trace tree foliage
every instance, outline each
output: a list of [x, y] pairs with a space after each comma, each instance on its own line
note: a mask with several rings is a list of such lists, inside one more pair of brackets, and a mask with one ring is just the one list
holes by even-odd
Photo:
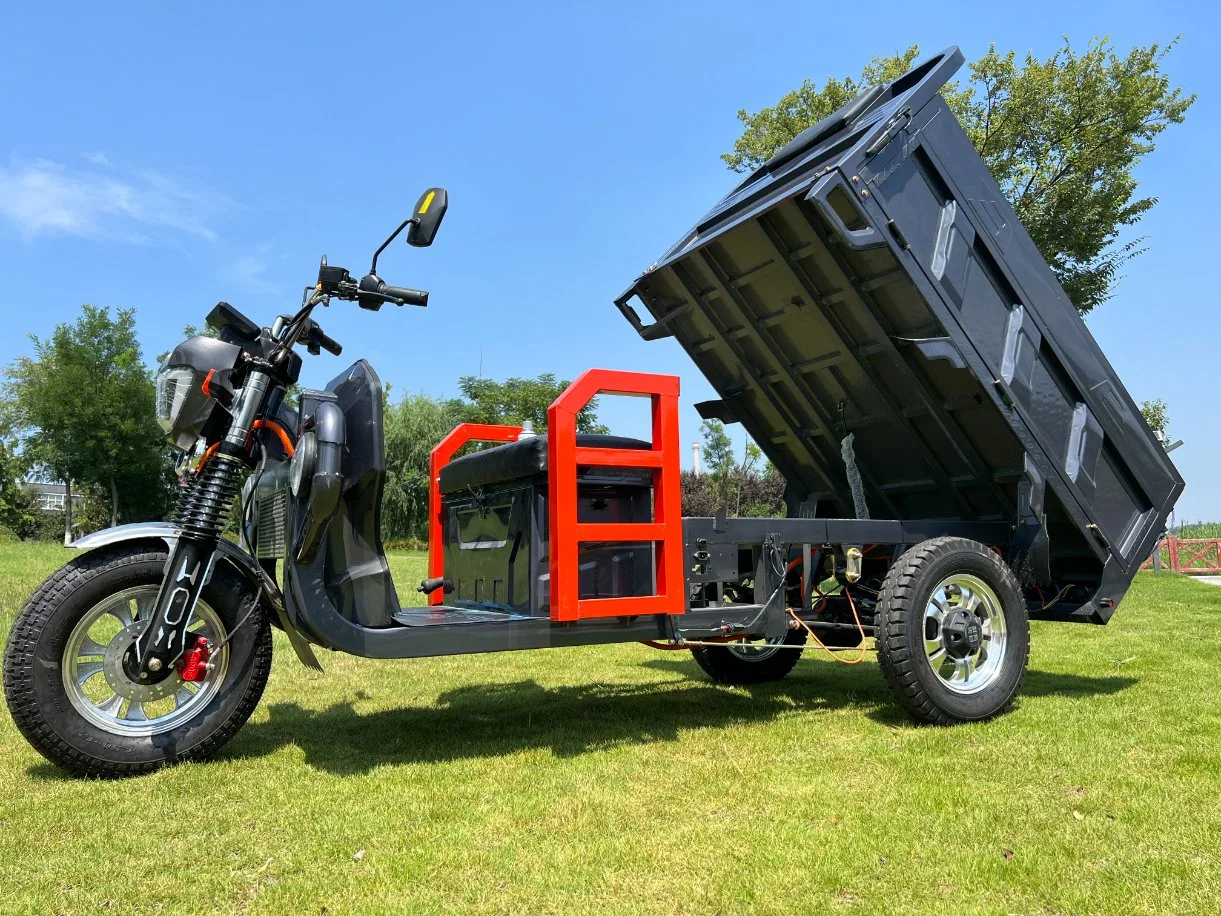
[[22, 450], [27, 463], [44, 467], [51, 476], [101, 490], [108, 497], [112, 522], [160, 517], [166, 509], [172, 482], [163, 435], [155, 420], [153, 379], [142, 361], [135, 333], [135, 310], [121, 309], [112, 317], [108, 309], [85, 305], [77, 321], [58, 325], [46, 340], [33, 336], [34, 357], [21, 357], [8, 368], [6, 390], [15, 427], [19, 430]]
[[1167, 402], [1162, 399], [1151, 399], [1143, 402], [1140, 407], [1141, 412], [1145, 420], [1155, 434], [1164, 443], [1169, 442], [1169, 424], [1170, 420]]
[[[571, 382], [567, 380], [558, 380], [553, 373], [544, 373], [534, 378], [510, 378], [502, 381], [466, 376], [459, 379], [459, 389], [467, 400], [463, 410], [463, 417], [468, 422], [519, 425], [528, 420], [540, 434], [546, 429], [548, 407]], [[578, 414], [577, 427], [579, 433], [606, 433], [609, 429], [597, 421], [597, 398]]]
[[31, 537], [36, 531], [39, 519], [34, 494], [24, 485], [25, 469], [24, 464], [16, 451], [14, 441], [0, 429], [0, 534], [6, 531], [20, 538]]
[[[1156, 199], [1138, 196], [1134, 169], [1154, 148], [1154, 139], [1170, 125], [1182, 122], [1195, 97], [1174, 86], [1162, 65], [1174, 44], [1137, 47], [1119, 55], [1106, 38], [1092, 40], [1080, 54], [1068, 42], [1049, 58], [998, 52], [995, 46], [970, 65], [968, 82], [949, 82], [941, 92], [1076, 307], [1084, 314], [1111, 297], [1122, 265], [1142, 251], [1143, 237], [1120, 237], [1155, 205]], [[857, 78], [830, 78], [820, 87], [808, 79], [774, 104], [753, 113], [737, 112], [745, 130], [723, 159], [731, 169], [744, 173], [760, 166], [805, 128], [836, 110], [865, 88], [887, 82], [907, 71], [920, 55], [917, 45], [901, 54], [874, 59]]]
[[463, 418], [464, 405], [460, 401], [449, 399], [436, 400], [422, 394], [404, 397], [397, 405], [388, 406], [385, 412], [386, 479], [382, 515], [382, 534], [387, 539], [426, 539], [428, 532], [430, 452]]
[[784, 479], [769, 465], [764, 463], [761, 449], [748, 439], [744, 439], [741, 461], [735, 457], [732, 439], [720, 420], [705, 420], [701, 425], [701, 435], [703, 439], [704, 473], [684, 472], [682, 476], [683, 516], [707, 517], [722, 512], [732, 516], [765, 517], [783, 514]]

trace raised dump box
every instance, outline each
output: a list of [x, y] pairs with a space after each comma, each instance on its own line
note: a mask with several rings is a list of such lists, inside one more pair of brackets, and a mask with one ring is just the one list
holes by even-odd
[[[698, 406], [702, 416], [740, 422], [787, 479], [789, 516], [1012, 522], [1026, 554], [1023, 579], [1036, 586], [1070, 584], [1095, 598], [1050, 613], [1104, 622], [1159, 536], [1184, 483], [938, 91], [963, 62], [961, 52], [952, 47], [887, 86], [873, 88], [799, 136], [727, 195], [616, 302], [644, 339], [674, 336], [721, 396]], [[645, 325], [634, 305], [638, 299], [655, 321]], [[861, 481], [853, 493], [851, 464]]]

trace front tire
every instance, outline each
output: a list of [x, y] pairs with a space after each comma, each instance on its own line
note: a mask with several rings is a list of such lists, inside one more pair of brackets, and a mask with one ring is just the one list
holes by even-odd
[[183, 681], [177, 670], [155, 687], [133, 682], [124, 674], [119, 658], [154, 603], [167, 559], [167, 551], [143, 544], [100, 549], [73, 559], [44, 582], [30, 598], [13, 625], [4, 659], [4, 693], [15, 724], [36, 750], [63, 769], [80, 776], [121, 777], [147, 773], [173, 763], [210, 757], [242, 726], [259, 702], [270, 670], [272, 642], [266, 613], [252, 605], [248, 587], [227, 565], [219, 564], [203, 593], [191, 628], [216, 647], [229, 632], [233, 637], [212, 657], [207, 675], [199, 685]]
[[1029, 625], [1022, 591], [1011, 569], [991, 550], [979, 542], [955, 537], [939, 537], [920, 543], [903, 554], [887, 573], [877, 602], [876, 643], [881, 671], [899, 703], [917, 721], [944, 725], [989, 719], [1011, 709], [1029, 662]]

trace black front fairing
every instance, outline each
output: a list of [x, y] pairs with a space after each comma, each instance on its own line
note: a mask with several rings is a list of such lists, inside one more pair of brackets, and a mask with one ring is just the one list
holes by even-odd
[[[343, 479], [341, 500], [316, 556], [308, 563], [294, 564], [292, 543], [285, 544], [285, 596], [290, 615], [311, 640], [336, 648], [344, 642], [333, 630], [347, 631], [349, 625], [368, 628], [388, 627], [399, 604], [383, 549], [380, 532], [381, 504], [385, 476], [382, 385], [373, 367], [361, 359], [327, 385], [323, 392], [303, 391], [299, 434], [310, 428], [315, 409], [324, 402], [334, 403], [342, 411], [346, 426], [341, 468]], [[289, 499], [288, 532], [299, 531], [301, 515], [305, 512], [307, 499], [300, 501]]]

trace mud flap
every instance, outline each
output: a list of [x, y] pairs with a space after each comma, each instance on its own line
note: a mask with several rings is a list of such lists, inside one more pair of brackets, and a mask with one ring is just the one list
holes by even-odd
[[1023, 586], [1045, 586], [1051, 584], [1050, 561], [1050, 544], [1044, 508], [1045, 481], [1028, 454], [1024, 458], [1024, 473], [1018, 487], [1018, 501], [1014, 532], [1006, 558], [1008, 564]]

